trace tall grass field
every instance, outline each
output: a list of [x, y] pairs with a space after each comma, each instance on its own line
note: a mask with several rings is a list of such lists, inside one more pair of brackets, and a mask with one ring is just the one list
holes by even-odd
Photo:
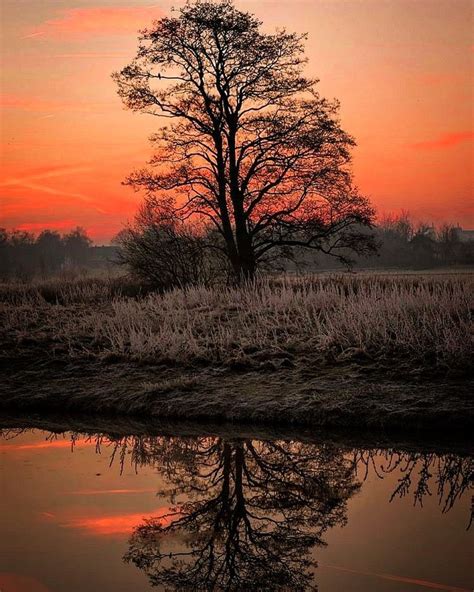
[[195, 287], [175, 290], [162, 294], [146, 291], [124, 279], [53, 280], [28, 284], [0, 284], [0, 309], [2, 332], [3, 354], [19, 353], [47, 347], [50, 355], [72, 358], [119, 359], [189, 366], [208, 365], [236, 368], [268, 368], [303, 364], [314, 369], [322, 365], [348, 363], [363, 365], [380, 364], [394, 371], [409, 369], [443, 374], [470, 373], [473, 361], [474, 274], [448, 275], [343, 275], [266, 278], [242, 287]]

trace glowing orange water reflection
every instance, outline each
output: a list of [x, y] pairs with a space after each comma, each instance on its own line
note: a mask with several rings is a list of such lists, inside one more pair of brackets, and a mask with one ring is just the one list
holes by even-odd
[[[146, 519], [145, 512], [138, 512], [109, 515], [92, 516], [88, 515], [71, 518], [65, 518], [47, 511], [40, 514], [43, 519], [55, 521], [63, 528], [74, 529], [90, 535], [99, 536], [107, 536], [128, 535]], [[160, 507], [154, 511], [150, 512], [148, 518], [153, 519], [154, 523], [164, 527], [169, 525], [178, 517], [175, 511], [167, 507]]]

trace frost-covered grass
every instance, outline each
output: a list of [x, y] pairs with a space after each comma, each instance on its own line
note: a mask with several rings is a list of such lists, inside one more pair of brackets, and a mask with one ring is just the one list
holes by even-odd
[[338, 275], [268, 278], [244, 287], [195, 287], [184, 290], [177, 289], [163, 294], [141, 292], [122, 280], [39, 283], [31, 286], [15, 285], [0, 285], [0, 306], [3, 328], [9, 348], [24, 349], [32, 345], [50, 341], [51, 350], [73, 357], [88, 355], [98, 359], [116, 356], [124, 359], [192, 365], [197, 363], [226, 366], [259, 366], [269, 362], [290, 365], [300, 361], [314, 368], [321, 364], [346, 362], [367, 363], [380, 361], [395, 368], [399, 364], [439, 371], [450, 369], [468, 371], [473, 361], [474, 275], [377, 275]]

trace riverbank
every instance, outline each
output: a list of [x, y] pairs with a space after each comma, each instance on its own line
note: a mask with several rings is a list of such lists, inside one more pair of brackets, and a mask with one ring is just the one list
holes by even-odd
[[286, 368], [269, 372], [237, 372], [228, 370], [204, 369], [197, 371], [122, 363], [74, 362], [24, 360], [22, 369], [20, 362], [11, 360], [8, 371], [4, 371], [0, 391], [0, 411], [86, 413], [107, 416], [131, 416], [139, 418], [191, 420], [286, 425], [416, 430], [431, 429], [458, 431], [474, 428], [474, 380], [440, 380], [434, 381], [390, 380], [379, 375], [363, 377], [348, 366], [330, 369], [311, 376], [304, 369]]
[[473, 329], [472, 314], [473, 275], [466, 274], [439, 276], [331, 276], [275, 279], [243, 288], [194, 288], [162, 294], [144, 293], [136, 287], [112, 281], [45, 282], [33, 285], [0, 285], [1, 344], [0, 409], [79, 412], [201, 420], [327, 426], [469, 429], [474, 423]]

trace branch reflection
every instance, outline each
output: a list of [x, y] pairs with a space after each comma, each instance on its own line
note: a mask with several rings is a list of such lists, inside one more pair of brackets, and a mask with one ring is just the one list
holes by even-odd
[[[277, 438], [225, 430], [218, 435], [194, 436], [126, 436], [84, 433], [50, 434], [51, 441], [62, 438], [74, 444], [88, 442], [99, 452], [110, 453], [110, 465], [125, 470], [130, 462], [138, 472], [141, 467], [152, 468], [159, 473], [166, 486], [157, 494], [164, 499], [168, 514], [152, 517], [135, 526], [124, 559], [143, 570], [151, 584], [166, 590], [186, 591], [243, 590], [293, 591], [316, 590], [314, 575], [317, 565], [312, 550], [325, 545], [325, 535], [331, 528], [347, 524], [347, 504], [369, 478], [389, 478], [394, 487], [386, 502], [396, 503], [401, 498], [410, 497], [416, 506], [422, 506], [427, 497], [436, 499], [442, 512], [448, 512], [474, 485], [474, 457], [455, 453], [411, 450], [405, 446], [398, 448], [357, 448], [337, 442]], [[7, 439], [20, 435], [22, 431], [4, 430], [0, 434]], [[466, 523], [468, 529], [472, 524], [472, 514]]]
[[[413, 493], [414, 504], [421, 504], [434, 483], [443, 512], [448, 511], [467, 489], [472, 486], [474, 464], [472, 459], [451, 454], [443, 455], [374, 450], [350, 450], [331, 445], [319, 445], [294, 441], [269, 441], [204, 437], [200, 438], [175, 438], [137, 439], [132, 446], [132, 461], [137, 465], [153, 463], [165, 479], [169, 488], [160, 493], [173, 508], [167, 518], [148, 519], [134, 531], [125, 559], [145, 571], [152, 584], [170, 590], [317, 590], [313, 577], [317, 565], [310, 552], [314, 548], [325, 544], [324, 533], [333, 526], [343, 526], [347, 521], [347, 502], [373, 470], [380, 479], [395, 471], [400, 477], [390, 501]], [[118, 445], [120, 459], [129, 444], [122, 441]]]
[[159, 585], [178, 590], [245, 590], [254, 589], [277, 590], [311, 590], [314, 563], [308, 556], [312, 547], [324, 544], [322, 537], [327, 528], [346, 523], [346, 502], [359, 486], [354, 482], [351, 462], [332, 447], [320, 447], [294, 442], [257, 442], [249, 440], [224, 440], [220, 438], [164, 441], [160, 456], [164, 460], [163, 473], [172, 487], [165, 494], [176, 506], [168, 524], [152, 519], [137, 528], [132, 538], [126, 558], [145, 571], [153, 585]]

